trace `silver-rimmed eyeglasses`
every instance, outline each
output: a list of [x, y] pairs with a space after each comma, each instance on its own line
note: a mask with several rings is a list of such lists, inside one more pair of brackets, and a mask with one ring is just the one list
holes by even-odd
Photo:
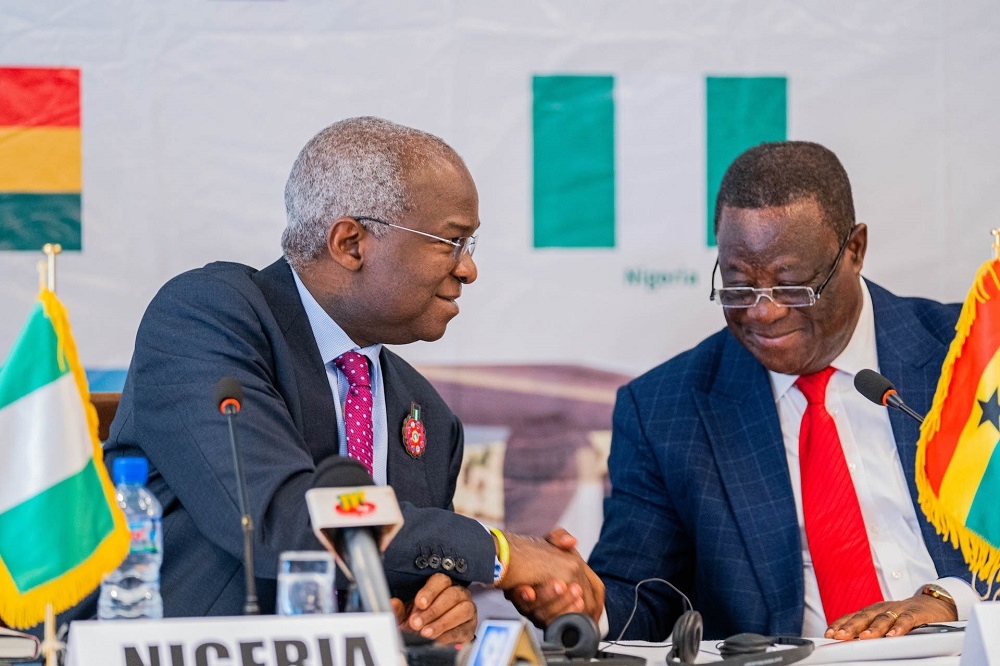
[[710, 299], [720, 304], [725, 309], [746, 309], [756, 306], [762, 297], [766, 297], [777, 306], [786, 307], [809, 307], [814, 305], [834, 275], [845, 250], [853, 234], [855, 227], [852, 227], [840, 247], [832, 267], [822, 282], [815, 290], [809, 285], [781, 286], [766, 288], [742, 287], [715, 287], [715, 277], [719, 267], [718, 259], [716, 260], [712, 275], [712, 288]]
[[368, 221], [407, 231], [424, 236], [433, 240], [453, 246], [453, 259], [458, 262], [466, 252], [470, 257], [473, 255], [477, 241], [477, 235], [469, 236], [457, 237], [453, 239], [448, 239], [424, 232], [388, 222], [381, 219], [367, 216], [350, 216], [357, 221]]

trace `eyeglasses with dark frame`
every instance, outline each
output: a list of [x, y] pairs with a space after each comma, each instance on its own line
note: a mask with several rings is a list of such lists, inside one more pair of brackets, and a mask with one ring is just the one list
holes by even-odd
[[715, 277], [719, 267], [718, 257], [712, 272], [712, 290], [709, 298], [727, 309], [746, 309], [756, 306], [762, 297], [766, 297], [774, 304], [781, 307], [809, 307], [814, 305], [836, 272], [840, 261], [857, 225], [853, 225], [840, 247], [832, 267], [823, 281], [815, 290], [808, 285], [784, 286], [765, 288], [743, 287], [715, 287]]
[[381, 219], [367, 216], [349, 216], [358, 221], [369, 221], [421, 235], [439, 242], [453, 246], [453, 258], [457, 263], [466, 252], [470, 257], [473, 255], [477, 241], [477, 235], [458, 237], [452, 240], [388, 222]]

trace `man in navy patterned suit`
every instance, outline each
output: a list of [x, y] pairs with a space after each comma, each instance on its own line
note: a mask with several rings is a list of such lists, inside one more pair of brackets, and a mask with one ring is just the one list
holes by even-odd
[[[619, 636], [632, 612], [637, 582], [652, 578], [666, 579], [684, 591], [704, 617], [705, 637], [718, 638], [741, 632], [850, 638], [901, 635], [923, 622], [965, 619], [978, 598], [961, 554], [940, 538], [918, 508], [914, 474], [918, 425], [907, 417], [866, 401], [853, 389], [853, 376], [863, 368], [878, 368], [917, 411], [928, 411], [960, 307], [895, 295], [860, 277], [867, 243], [867, 226], [856, 222], [848, 177], [834, 153], [814, 143], [782, 142], [756, 146], [737, 158], [723, 177], [715, 214], [722, 288], [712, 287], [712, 298], [722, 305], [728, 327], [623, 387], [617, 397], [609, 465], [613, 491], [605, 506], [605, 523], [589, 563], [605, 584], [605, 606], [587, 608], [611, 638]], [[835, 424], [845, 469], [859, 509], [857, 532], [864, 543], [859, 559], [839, 558], [851, 584], [867, 566], [873, 602], [851, 606], [838, 618], [828, 590], [821, 590], [813, 556], [840, 546], [836, 538], [807, 537], [798, 441], [807, 403], [796, 379], [822, 371], [829, 376], [825, 406]], [[663, 641], [683, 609], [680, 597], [661, 582], [645, 582], [638, 591], [638, 608], [624, 637]], [[514, 600], [541, 623], [549, 622], [545, 594], [520, 589]], [[573, 541], [564, 532], [549, 539], [568, 547]], [[838, 506], [825, 528], [848, 512]], [[809, 484], [807, 495], [827, 482]]]

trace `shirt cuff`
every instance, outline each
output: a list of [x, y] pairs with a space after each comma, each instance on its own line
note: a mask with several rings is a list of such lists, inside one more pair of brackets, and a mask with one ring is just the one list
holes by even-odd
[[960, 621], [968, 621], [971, 615], [972, 607], [981, 602], [980, 594], [967, 582], [959, 578], [953, 577], [947, 577], [935, 581], [935, 583], [946, 590], [952, 597], [956, 604], [957, 618]]
[[602, 613], [598, 623], [599, 635], [601, 639], [605, 639], [609, 631], [609, 622], [608, 615], [606, 607], [602, 609]]

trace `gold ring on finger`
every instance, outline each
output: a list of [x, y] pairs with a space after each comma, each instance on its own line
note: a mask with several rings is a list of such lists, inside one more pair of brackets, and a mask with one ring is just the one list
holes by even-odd
[[895, 621], [899, 618], [898, 614], [891, 610], [887, 610], [883, 612], [889, 616]]

